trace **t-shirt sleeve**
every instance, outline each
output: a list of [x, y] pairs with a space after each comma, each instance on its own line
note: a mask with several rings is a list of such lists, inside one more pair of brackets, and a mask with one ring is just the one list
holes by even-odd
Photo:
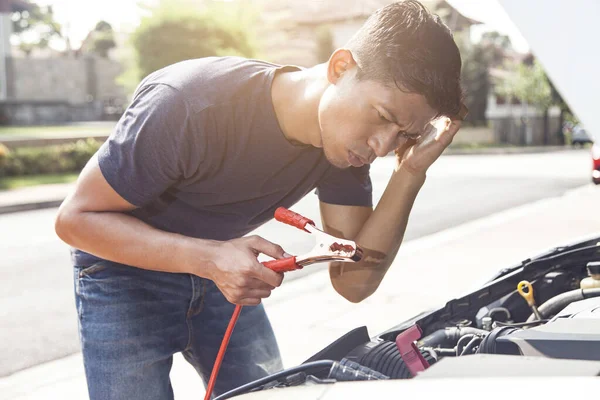
[[332, 166], [317, 186], [316, 193], [322, 202], [331, 204], [357, 206], [372, 206], [372, 186], [369, 172], [371, 166], [367, 164], [359, 168], [351, 167], [344, 169], [339, 169]]
[[117, 124], [114, 131], [98, 152], [98, 160], [100, 168], [106, 180], [116, 192], [133, 205], [141, 207], [157, 197], [184, 175], [189, 155], [187, 140], [189, 136], [189, 114], [187, 104], [177, 90], [165, 84], [151, 84], [138, 88], [131, 103]]

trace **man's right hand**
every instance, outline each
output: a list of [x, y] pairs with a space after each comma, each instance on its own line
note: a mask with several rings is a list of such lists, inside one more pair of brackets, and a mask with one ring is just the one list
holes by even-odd
[[191, 238], [157, 229], [126, 213], [137, 207], [124, 199], [109, 185], [99, 167], [97, 157], [93, 156], [82, 172], [75, 189], [62, 204], [56, 218], [55, 228], [58, 235], [65, 243], [101, 258], [149, 270], [177, 273], [190, 273], [213, 280], [229, 301], [236, 304], [257, 305], [264, 298], [268, 297], [273, 289], [281, 284], [283, 276], [265, 267], [257, 261], [258, 254], [263, 253], [277, 259], [284, 257], [285, 253], [281, 247], [257, 236], [245, 237], [223, 242]]
[[222, 242], [217, 242], [212, 259], [214, 267], [205, 273], [209, 279], [213, 280], [229, 302], [240, 305], [260, 305], [261, 299], [269, 297], [273, 289], [281, 285], [284, 274], [275, 272], [258, 262], [257, 256], [262, 253], [277, 259], [287, 256], [282, 247], [257, 236], [249, 236]]

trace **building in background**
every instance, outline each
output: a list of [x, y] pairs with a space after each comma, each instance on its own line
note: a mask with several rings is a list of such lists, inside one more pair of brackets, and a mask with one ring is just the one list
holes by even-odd
[[488, 96], [486, 116], [493, 134], [493, 142], [497, 144], [523, 146], [556, 145], [564, 144], [562, 136], [562, 125], [560, 108], [554, 105], [548, 109], [548, 115], [544, 116], [544, 110], [513, 97], [506, 97], [496, 93], [494, 86], [500, 82], [507, 80], [514, 79], [510, 72], [499, 68], [491, 68], [490, 73], [492, 84]]
[[552, 81], [564, 100], [581, 121], [586, 130], [598, 141], [600, 137], [600, 121], [597, 117], [597, 96], [600, 89], [600, 81], [597, 77], [598, 66], [600, 62], [600, 52], [592, 50], [598, 47], [594, 27], [600, 16], [600, 3], [596, 0], [581, 0], [567, 3], [557, 0], [550, 1], [534, 0], [527, 1], [509, 0], [498, 0], [504, 9], [529, 43], [532, 51], [543, 66], [548, 76]]
[[[119, 104], [122, 108], [126, 101], [126, 92], [116, 82], [117, 77], [122, 73], [122, 67], [117, 61], [88, 54], [77, 57], [69, 48], [63, 52], [48, 48], [34, 51], [30, 54], [26, 54], [11, 45], [12, 26], [11, 13], [30, 9], [33, 4], [19, 0], [0, 0], [0, 68], [0, 124], [30, 125], [35, 124], [58, 124], [67, 122], [100, 120], [112, 117], [106, 113], [112, 105]], [[118, 109], [115, 116], [119, 114]]]
[[31, 5], [21, 0], [0, 0], [0, 101], [6, 100], [8, 96], [7, 89], [8, 76], [7, 75], [7, 64], [6, 59], [11, 56], [11, 44], [10, 39], [13, 33], [11, 16], [13, 12], [27, 10]]
[[[10, 12], [32, 6], [23, 0], [0, 0], [0, 29], [0, 124], [43, 124], [90, 120], [113, 119], [119, 116], [128, 102], [128, 93], [116, 80], [124, 72], [119, 53], [132, 51], [125, 43], [128, 35], [115, 31], [117, 47], [109, 52], [107, 57], [99, 57], [90, 53], [92, 33], [85, 39], [79, 49], [73, 49], [68, 45], [64, 52], [51, 49], [37, 50], [29, 56], [10, 46]], [[391, 0], [313, 0], [305, 2], [290, 0], [233, 0], [227, 4], [240, 6], [240, 10], [254, 9], [258, 18], [254, 27], [260, 50], [259, 57], [277, 63], [309, 67], [327, 60], [333, 50], [343, 46], [375, 10], [391, 3]], [[462, 135], [457, 141], [463, 138], [469, 142], [522, 144], [542, 144], [540, 111], [531, 106], [496, 96], [492, 86], [486, 104], [481, 103], [487, 119], [483, 121], [476, 136]], [[471, 41], [471, 27], [481, 23], [463, 15], [445, 0], [421, 0], [427, 8], [440, 16], [452, 31], [462, 54], [473, 48]], [[189, 3], [190, 8], [201, 10], [216, 0], [178, 0], [184, 4]], [[511, 79], [496, 63], [489, 69], [492, 80]], [[550, 111], [550, 129], [556, 129], [556, 109]], [[500, 59], [519, 57], [514, 53], [501, 53]]]
[[[258, 35], [261, 39], [262, 47], [265, 58], [277, 63], [298, 65], [308, 67], [326, 61], [332, 51], [344, 45], [374, 11], [393, 2], [389, 0], [337, 0], [300, 2], [292, 0], [254, 0], [259, 5], [262, 24]], [[464, 16], [444, 0], [423, 0], [422, 2], [427, 8], [440, 16], [455, 34], [455, 39], [466, 46], [470, 44], [470, 26], [481, 23]]]

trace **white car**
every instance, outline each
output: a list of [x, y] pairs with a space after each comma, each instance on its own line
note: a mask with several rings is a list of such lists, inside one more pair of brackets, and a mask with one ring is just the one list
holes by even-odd
[[[440, 309], [425, 312], [374, 337], [370, 337], [365, 326], [358, 327], [297, 366], [247, 384], [219, 396], [213, 400], [234, 398], [263, 400], [270, 399], [345, 399], [422, 397], [433, 399], [436, 392], [445, 398], [486, 397], [495, 393], [503, 397], [566, 398], [557, 395], [555, 385], [569, 388], [570, 396], [600, 392], [600, 367], [600, 235], [586, 240], [556, 248], [499, 271], [487, 284], [463, 297], [450, 300]], [[533, 295], [537, 306], [528, 303]]]

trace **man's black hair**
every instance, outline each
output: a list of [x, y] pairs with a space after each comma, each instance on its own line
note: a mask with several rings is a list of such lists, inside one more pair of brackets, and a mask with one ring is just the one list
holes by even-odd
[[420, 2], [413, 0], [405, 0], [388, 5], [374, 12], [355, 35], [351, 38], [346, 47], [352, 52], [359, 67], [357, 79], [369, 79], [379, 81], [385, 84], [394, 84], [403, 91], [420, 94], [424, 96], [431, 107], [437, 111], [439, 115], [453, 116], [458, 114], [463, 94], [460, 83], [461, 57], [451, 32], [438, 16], [431, 13]]

